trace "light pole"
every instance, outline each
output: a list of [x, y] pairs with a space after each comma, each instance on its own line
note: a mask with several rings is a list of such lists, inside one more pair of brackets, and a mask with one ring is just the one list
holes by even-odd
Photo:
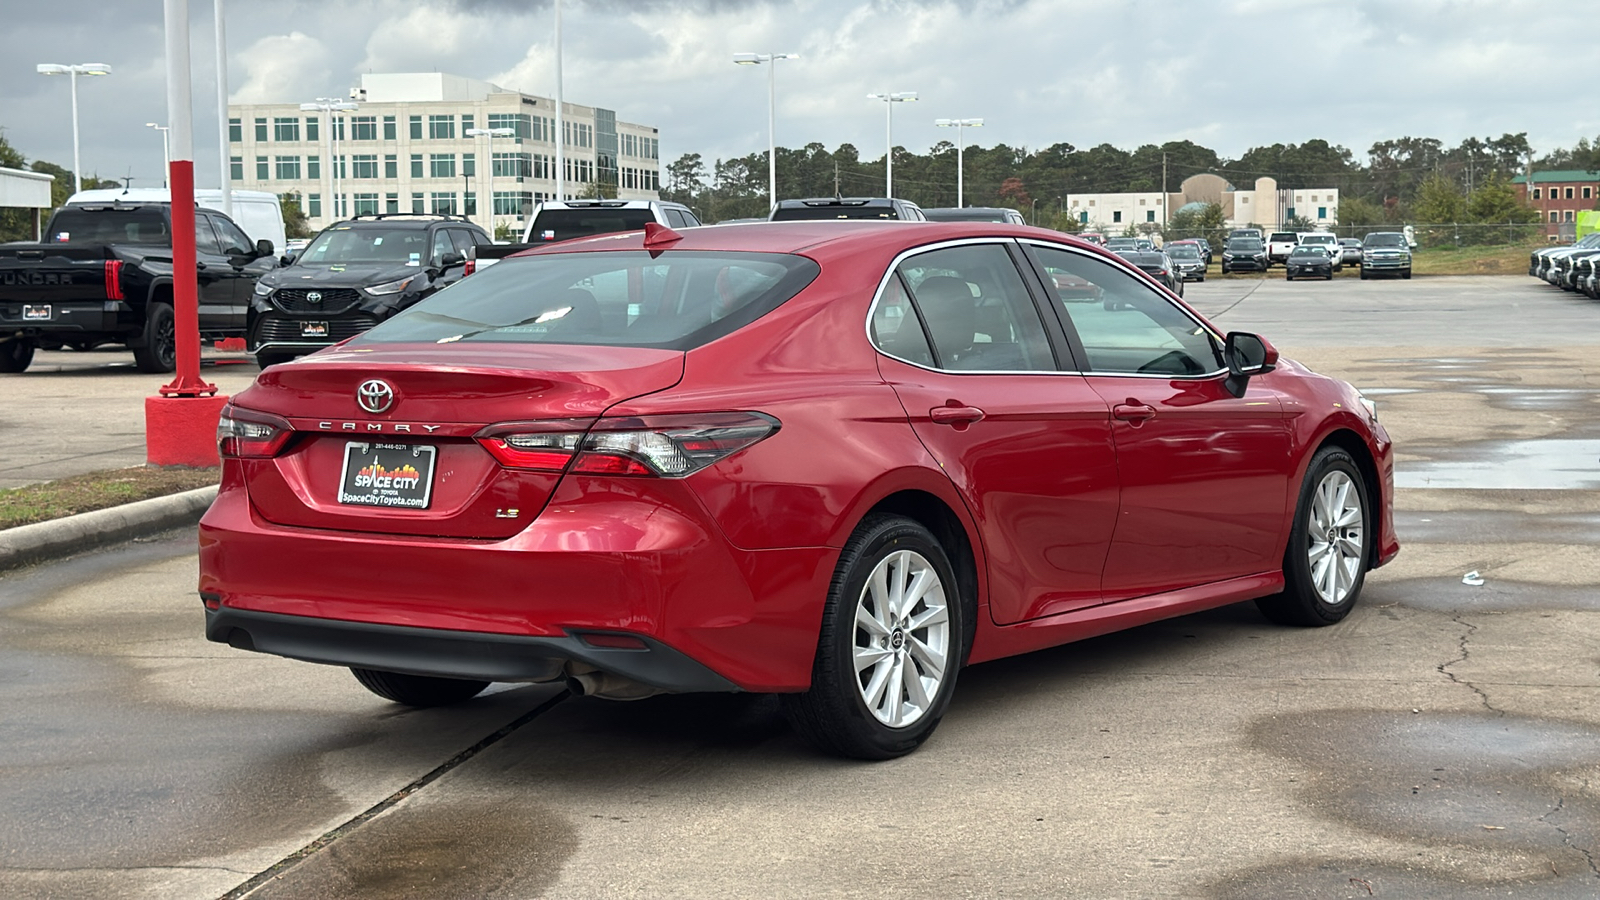
[[157, 130], [161, 133], [163, 140], [164, 166], [163, 171], [163, 187], [169, 187], [168, 177], [168, 173], [171, 163], [169, 134], [170, 126], [164, 126], [154, 122], [146, 123], [146, 127], [150, 127]]
[[488, 231], [492, 240], [495, 234], [494, 219], [495, 214], [493, 184], [494, 174], [493, 141], [494, 137], [512, 137], [516, 135], [516, 129], [508, 127], [499, 127], [495, 128], [476, 128], [464, 130], [463, 135], [469, 137], [488, 137], [488, 150], [485, 161], [487, 165], [488, 222], [489, 226]]
[[958, 208], [964, 207], [964, 170], [962, 130], [965, 127], [981, 127], [984, 123], [983, 118], [950, 119], [943, 118], [935, 120], [935, 125], [943, 127], [956, 127], [958, 137]]
[[740, 65], [768, 65], [769, 87], [769, 208], [776, 208], [775, 148], [775, 81], [776, 61], [783, 59], [797, 59], [800, 55], [795, 53], [776, 54], [736, 53], [733, 59], [734, 63]]
[[319, 98], [314, 102], [302, 103], [299, 108], [303, 111], [321, 111], [325, 113], [324, 147], [328, 148], [326, 161], [329, 208], [326, 220], [330, 222], [338, 217], [337, 193], [338, 189], [337, 158], [337, 138], [333, 116], [334, 111], [346, 111], [359, 109], [359, 105], [353, 102], [334, 98]]
[[564, 150], [565, 134], [563, 87], [562, 10], [561, 0], [555, 0], [554, 7], [555, 94], [554, 98], [555, 112], [555, 201], [565, 201], [565, 154]]
[[103, 63], [64, 64], [37, 64], [36, 71], [41, 74], [48, 75], [66, 74], [70, 76], [73, 137], [74, 193], [81, 191], [81, 167], [79, 151], [79, 130], [76, 80], [79, 75], [94, 76], [111, 74], [111, 68]]
[[227, 91], [228, 81], [224, 0], [214, 0], [214, 48], [217, 73], [216, 97], [220, 136], [219, 179], [224, 213], [231, 218], [233, 214], [231, 198], [231, 146], [229, 138]]
[[882, 100], [886, 105], [886, 131], [887, 139], [886, 160], [886, 197], [893, 198], [892, 183], [892, 152], [893, 148], [892, 133], [892, 111], [894, 103], [915, 101], [919, 98], [917, 92], [896, 92], [892, 93], [875, 93], [867, 95], [867, 99]]

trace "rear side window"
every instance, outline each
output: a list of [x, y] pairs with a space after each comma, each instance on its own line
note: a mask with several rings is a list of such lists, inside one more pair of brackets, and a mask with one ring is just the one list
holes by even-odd
[[646, 250], [542, 255], [508, 259], [463, 280], [363, 334], [358, 343], [461, 342], [559, 343], [688, 350], [732, 332], [787, 302], [815, 278], [821, 269], [811, 260], [787, 254], [678, 251], [651, 256]]
[[531, 230], [532, 242], [555, 242], [604, 234], [642, 230], [646, 224], [656, 220], [649, 209], [608, 208], [598, 207], [573, 209], [542, 209], [536, 217]]
[[935, 250], [908, 258], [895, 270], [910, 292], [932, 344], [937, 368], [955, 371], [1048, 371], [1056, 367], [1038, 311], [1009, 253], [999, 244], [974, 244]]
[[687, 218], [682, 212], [674, 208], [665, 208], [663, 212], [670, 227], [692, 227]]

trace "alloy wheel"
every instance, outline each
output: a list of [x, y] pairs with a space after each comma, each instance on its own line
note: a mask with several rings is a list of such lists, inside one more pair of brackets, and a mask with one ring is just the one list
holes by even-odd
[[1336, 470], [1327, 473], [1316, 488], [1307, 523], [1309, 568], [1312, 584], [1324, 603], [1336, 607], [1350, 597], [1361, 569], [1365, 550], [1364, 531], [1364, 516], [1359, 489], [1345, 472]]
[[944, 587], [934, 566], [918, 552], [903, 549], [889, 554], [874, 567], [857, 601], [852, 654], [860, 696], [875, 719], [892, 728], [908, 727], [924, 716], [936, 700], [949, 668], [951, 646], [950, 619]]

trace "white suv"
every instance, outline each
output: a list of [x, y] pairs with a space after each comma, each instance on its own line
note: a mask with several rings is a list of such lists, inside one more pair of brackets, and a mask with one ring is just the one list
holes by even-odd
[[604, 234], [639, 230], [651, 221], [671, 228], [696, 227], [702, 224], [688, 207], [675, 202], [652, 200], [569, 200], [543, 202], [536, 208], [523, 237], [523, 242], [530, 244], [555, 242]]
[[1301, 233], [1298, 244], [1321, 247], [1332, 257], [1334, 270], [1339, 271], [1342, 267], [1342, 249], [1335, 234], [1324, 232], [1315, 232], [1311, 233]]

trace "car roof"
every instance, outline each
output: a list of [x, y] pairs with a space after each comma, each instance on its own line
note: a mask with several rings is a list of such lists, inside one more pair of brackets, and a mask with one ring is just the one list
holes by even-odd
[[[874, 220], [832, 219], [748, 223], [675, 231], [679, 238], [661, 249], [698, 251], [763, 252], [830, 255], [840, 250], [880, 251], [929, 245], [943, 241], [979, 237], [1028, 238], [1088, 249], [1103, 256], [1107, 255], [1098, 246], [1061, 232], [1031, 226], [985, 222], [914, 222], [898, 220]], [[642, 231], [629, 231], [544, 245], [514, 255], [530, 256], [554, 253], [640, 250]]]
[[348, 227], [381, 226], [388, 228], [410, 226], [425, 228], [435, 225], [469, 226], [477, 230], [483, 230], [477, 224], [458, 216], [445, 216], [430, 214], [397, 213], [393, 214], [380, 214], [353, 217], [335, 222], [331, 227]]

